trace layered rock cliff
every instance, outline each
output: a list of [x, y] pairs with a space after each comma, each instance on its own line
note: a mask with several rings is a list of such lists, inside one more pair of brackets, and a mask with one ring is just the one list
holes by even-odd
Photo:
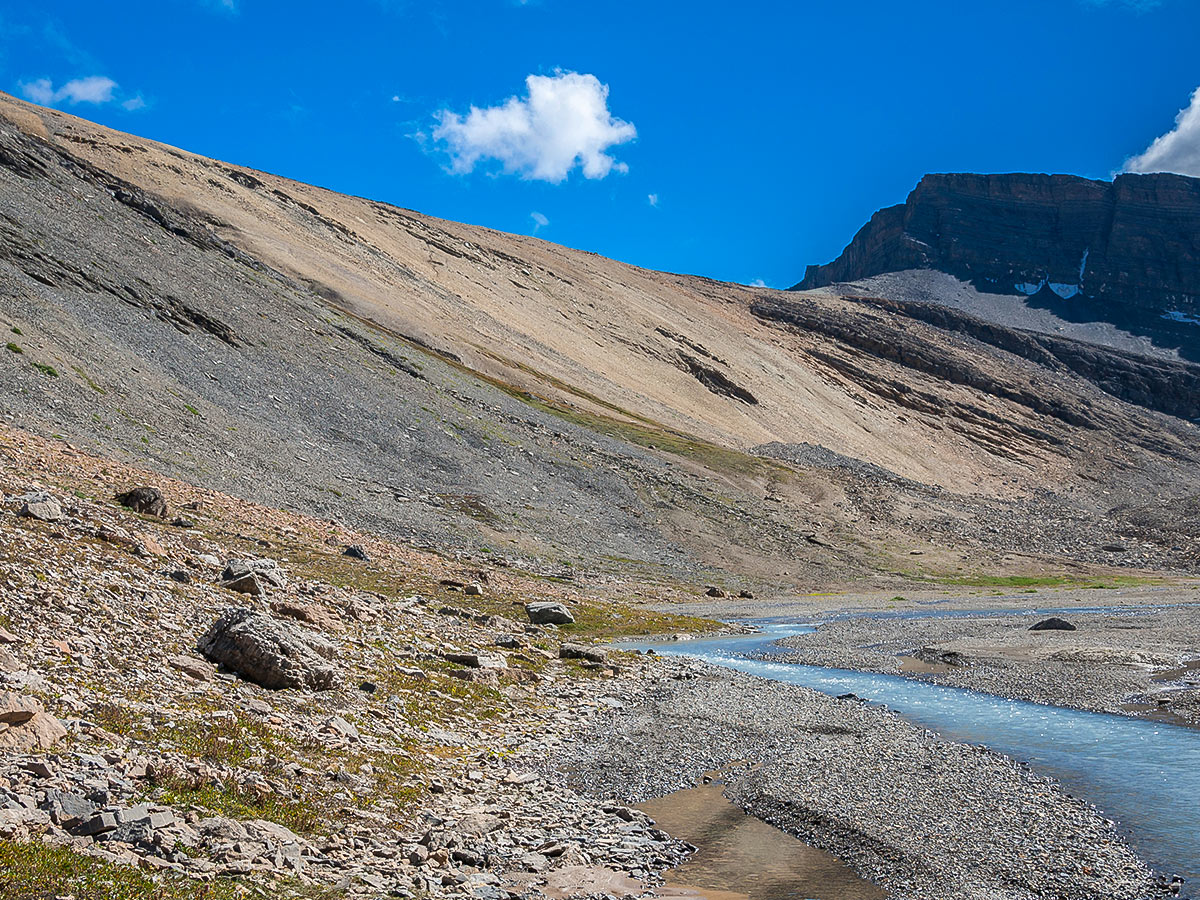
[[933, 268], [953, 275], [986, 292], [1026, 295], [1028, 301], [1073, 322], [1107, 322], [1181, 352], [1187, 358], [1200, 359], [1200, 179], [1167, 174], [1120, 175], [1112, 183], [1062, 175], [1004, 174], [1000, 175], [938, 174], [925, 176], [903, 204], [879, 210], [833, 263], [809, 267], [796, 289], [809, 289], [908, 269]]

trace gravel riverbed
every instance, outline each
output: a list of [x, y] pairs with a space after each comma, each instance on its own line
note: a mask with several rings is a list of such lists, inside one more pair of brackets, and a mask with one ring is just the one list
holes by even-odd
[[1098, 811], [1019, 763], [988, 750], [947, 741], [891, 712], [691, 661], [672, 661], [628, 695], [624, 706], [599, 711], [553, 761], [571, 772], [576, 783], [634, 802], [700, 783], [707, 772], [741, 763], [743, 770], [726, 792], [746, 810], [845, 860], [855, 870], [885, 887], [893, 898], [1019, 900], [1034, 898], [1143, 898], [1157, 895], [1154, 877]]

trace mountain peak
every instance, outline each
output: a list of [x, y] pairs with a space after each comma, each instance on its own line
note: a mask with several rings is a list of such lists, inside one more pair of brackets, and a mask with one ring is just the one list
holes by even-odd
[[1170, 174], [1123, 174], [1108, 182], [1068, 175], [951, 173], [925, 175], [903, 204], [879, 210], [835, 261], [808, 267], [804, 278], [794, 289], [805, 290], [913, 269], [933, 269], [948, 273], [989, 294], [1024, 295], [1032, 305], [1048, 309], [1069, 322], [1104, 322], [1177, 350], [1186, 358], [1200, 358], [1200, 179]]

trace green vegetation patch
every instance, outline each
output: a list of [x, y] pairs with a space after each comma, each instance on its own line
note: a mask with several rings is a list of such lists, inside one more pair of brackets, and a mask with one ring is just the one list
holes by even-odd
[[230, 783], [197, 784], [178, 777], [168, 776], [153, 783], [158, 792], [155, 797], [163, 803], [174, 806], [188, 805], [202, 808], [223, 816], [244, 820], [265, 819], [284, 826], [299, 834], [315, 834], [328, 824], [329, 813], [325, 805], [274, 795], [261, 796]]
[[86, 373], [84, 370], [77, 366], [72, 368], [78, 376], [94, 391], [99, 394], [105, 395], [106, 391], [91, 378]]
[[56, 900], [63, 897], [100, 898], [107, 900], [240, 900], [248, 896], [245, 886], [232, 881], [220, 879], [207, 883], [181, 877], [153, 877], [132, 866], [106, 863], [65, 848], [41, 843], [21, 843], [0, 839], [0, 900]]
[[23, 354], [23, 349], [17, 344], [13, 342], [8, 342], [5, 347], [11, 352], [15, 354]]
[[722, 627], [719, 622], [692, 616], [664, 613], [631, 606], [618, 602], [598, 602], [572, 606], [576, 622], [572, 625], [560, 626], [561, 633], [568, 638], [585, 637], [597, 640], [609, 640], [647, 635], [655, 635], [679, 633], [709, 633]]
[[982, 574], [969, 576], [934, 576], [933, 581], [942, 584], [976, 587], [1017, 588], [1040, 587], [1068, 587], [1086, 589], [1109, 589], [1162, 583], [1162, 579], [1147, 577], [1120, 575], [1099, 576], [1069, 575], [1016, 575], [1006, 576]]
[[47, 364], [35, 362], [31, 362], [31, 366], [40, 372], [50, 377], [58, 377], [59, 375], [58, 371], [53, 367]]
[[[213, 707], [202, 700], [186, 711], [173, 711], [171, 720], [153, 722], [121, 705], [103, 704], [94, 709], [91, 717], [104, 728], [161, 750], [173, 750], [188, 758], [223, 767], [257, 771], [270, 778], [284, 778], [286, 765], [291, 762], [311, 769], [355, 771], [368, 764], [372, 770], [368, 788], [357, 792], [355, 798], [368, 803], [387, 799], [402, 807], [417, 797], [417, 791], [405, 783], [421, 768], [403, 746], [398, 753], [350, 752], [335, 749], [310, 735], [298, 735], [241, 714]], [[151, 783], [156, 796], [169, 804], [190, 805], [240, 819], [264, 818], [282, 824], [299, 833], [320, 834], [336, 824], [327, 792], [343, 789], [340, 784], [321, 779], [306, 784], [295, 783], [292, 795], [261, 794], [227, 781], [202, 780], [189, 776], [166, 774]]]

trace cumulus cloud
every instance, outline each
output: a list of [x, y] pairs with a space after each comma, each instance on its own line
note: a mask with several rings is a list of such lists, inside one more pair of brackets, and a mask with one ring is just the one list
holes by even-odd
[[577, 165], [588, 179], [602, 179], [613, 171], [627, 172], [627, 165], [614, 159], [606, 150], [636, 138], [635, 125], [614, 117], [608, 109], [609, 88], [593, 75], [559, 71], [553, 76], [530, 75], [526, 79], [526, 96], [509, 98], [503, 105], [481, 108], [473, 106], [465, 116], [446, 109], [436, 113], [437, 124], [432, 133], [450, 155], [452, 172], [469, 174], [482, 160], [498, 160], [504, 172], [528, 179], [561, 183]]
[[759, 278], [752, 281], [749, 286], [759, 288], [767, 288], [768, 286], [766, 282], [763, 279]]
[[1200, 177], [1200, 86], [1192, 94], [1189, 106], [1181, 110], [1176, 117], [1174, 128], [1154, 140], [1144, 152], [1126, 161], [1122, 171], [1135, 173], [1164, 172]]
[[535, 234], [543, 227], [549, 225], [549, 219], [543, 213], [536, 211], [534, 211], [529, 214], [535, 224], [533, 232]]
[[650, 193], [647, 198], [650, 206], [655, 207], [659, 207], [659, 195], [656, 193]]
[[82, 103], [103, 104], [113, 100], [117, 83], [111, 79], [103, 76], [90, 76], [71, 80], [56, 88], [48, 77], [20, 84], [21, 91], [28, 100], [41, 105], [51, 105], [65, 101], [71, 105]]

